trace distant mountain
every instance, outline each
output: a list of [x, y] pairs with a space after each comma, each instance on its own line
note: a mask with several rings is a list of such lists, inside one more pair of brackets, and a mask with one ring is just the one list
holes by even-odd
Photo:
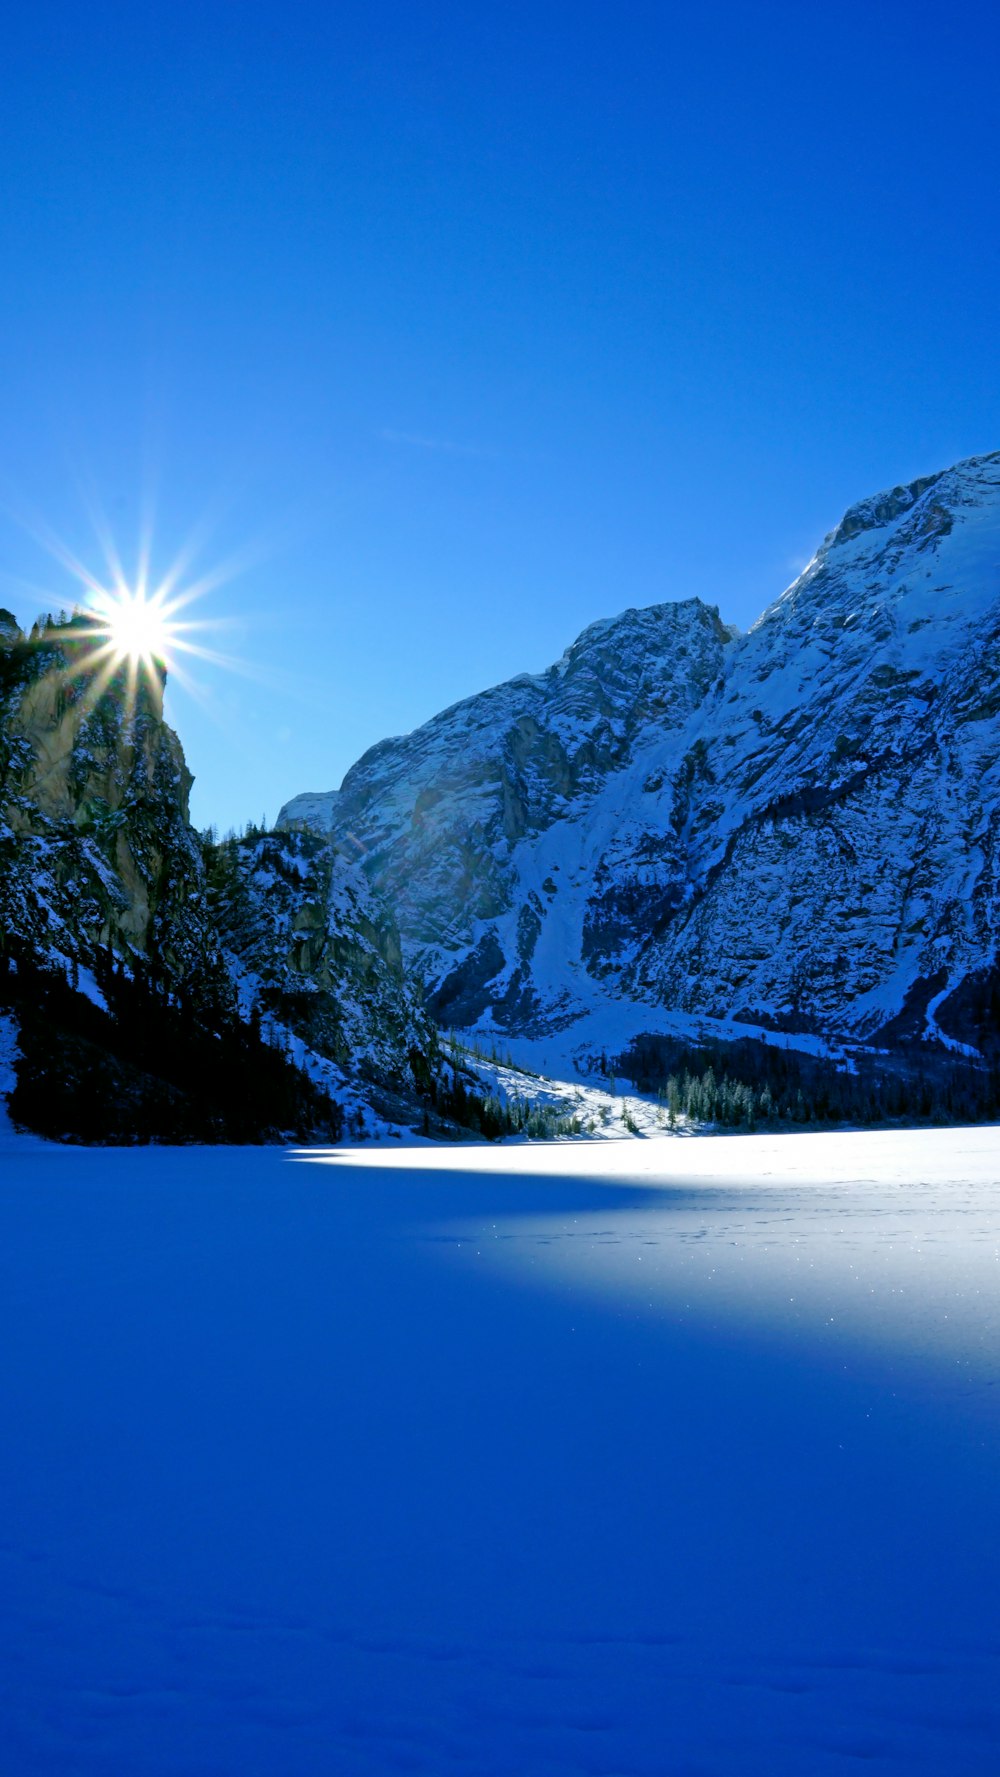
[[803, 1045], [859, 1043], [926, 1052], [996, 1047], [998, 1007], [998, 812], [1000, 808], [1000, 453], [975, 459], [852, 506], [800, 578], [741, 636], [699, 599], [659, 605], [589, 627], [556, 665], [461, 702], [410, 735], [377, 745], [348, 772], [340, 791], [297, 796], [280, 812], [279, 827], [313, 831], [359, 865], [396, 914], [406, 961], [425, 978], [430, 1009], [444, 1024], [504, 1033], [583, 1062], [649, 1031], [787, 1033]]

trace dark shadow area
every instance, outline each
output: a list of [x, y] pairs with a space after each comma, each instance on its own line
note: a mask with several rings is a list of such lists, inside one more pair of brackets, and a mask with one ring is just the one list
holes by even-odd
[[637, 1035], [626, 1051], [610, 1063], [603, 1057], [604, 1072], [623, 1076], [640, 1092], [658, 1095], [671, 1128], [682, 1117], [734, 1131], [773, 1128], [977, 1123], [994, 1121], [1000, 1113], [1000, 1068], [992, 1051], [989, 1059], [950, 1054], [926, 1045], [892, 1053], [852, 1049], [849, 1061], [805, 1052], [756, 1039], [697, 1043], [658, 1034]]

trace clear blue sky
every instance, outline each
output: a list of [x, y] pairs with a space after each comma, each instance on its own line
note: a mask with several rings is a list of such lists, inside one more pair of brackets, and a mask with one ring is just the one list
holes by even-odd
[[214, 644], [241, 655], [259, 678], [202, 668], [203, 704], [178, 689], [170, 706], [196, 776], [194, 818], [223, 825], [276, 809], [293, 792], [331, 787], [365, 746], [504, 676], [548, 664], [586, 623], [630, 605], [699, 594], [745, 625], [779, 592], [852, 499], [1000, 443], [1000, 147], [996, 87], [1000, 15], [987, 4], [953, 11], [902, 4], [799, 6], [466, 3], [102, 4], [8, 8], [0, 82], [0, 387], [0, 598], [26, 619], [72, 598], [72, 583], [10, 515], [35, 514], [96, 567], [85, 501], [97, 496], [127, 556], [134, 547], [142, 490], [157, 487], [155, 561], [165, 567], [200, 521], [209, 520], [201, 567], [248, 553], [251, 565], [202, 601], [201, 614], [233, 623]]

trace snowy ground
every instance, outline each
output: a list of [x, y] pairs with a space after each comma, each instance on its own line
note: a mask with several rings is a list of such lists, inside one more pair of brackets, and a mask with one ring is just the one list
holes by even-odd
[[637, 1033], [668, 1036], [696, 1049], [701, 1044], [732, 1043], [749, 1039], [800, 1053], [847, 1060], [852, 1048], [807, 1032], [787, 1032], [742, 1021], [687, 1014], [661, 1005], [644, 1006], [632, 1000], [604, 994], [589, 976], [585, 987], [594, 1003], [566, 1026], [534, 1039], [492, 1030], [489, 1013], [478, 1027], [452, 1031], [449, 1035], [486, 1053], [493, 1049], [519, 1067], [549, 1078], [600, 1089], [605, 1082], [601, 1057], [610, 1064], [628, 1051]]
[[[445, 1038], [444, 1052], [460, 1063], [466, 1075], [474, 1077], [479, 1091], [508, 1105], [517, 1102], [554, 1112], [558, 1118], [578, 1124], [580, 1135], [591, 1141], [668, 1137], [678, 1133], [689, 1134], [686, 1118], [680, 1118], [675, 1132], [669, 1129], [666, 1107], [651, 1096], [641, 1096], [630, 1089], [620, 1090], [583, 1080], [571, 1067], [558, 1077], [523, 1070], [525, 1064], [516, 1065], [506, 1058], [505, 1047], [492, 1051], [474, 1036], [469, 1047], [463, 1039]], [[511, 1136], [504, 1141], [523, 1139]]]
[[816, 1777], [865, 1769], [911, 1777], [993, 1777], [1000, 1737], [1000, 1558], [995, 1531], [1000, 1465], [1000, 1131], [974, 1130], [448, 1149], [355, 1150], [295, 1158], [271, 1151], [86, 1151], [0, 1140], [0, 1313], [5, 1354], [0, 1397], [0, 1653], [5, 1777], [361, 1777], [403, 1771], [539, 1777]]

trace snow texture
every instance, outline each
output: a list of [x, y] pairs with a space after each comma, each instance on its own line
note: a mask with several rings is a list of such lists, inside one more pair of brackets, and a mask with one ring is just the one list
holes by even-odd
[[446, 1026], [504, 1033], [529, 1065], [532, 1046], [567, 1033], [575, 1067], [609, 1044], [604, 1028], [626, 1007], [625, 1038], [678, 1021], [717, 1038], [762, 1028], [839, 1043], [924, 1043], [940, 1051], [977, 1052], [996, 997], [1000, 866], [1000, 454], [973, 459], [853, 506], [797, 581], [741, 636], [698, 600], [658, 605], [591, 627], [548, 674], [519, 678], [449, 709], [413, 734], [376, 746], [348, 773], [340, 792], [294, 798], [279, 819], [313, 826], [359, 859], [395, 909], [407, 958], [429, 982], [432, 1009]]
[[0, 1012], [0, 1138], [7, 1137], [13, 1133], [6, 1102], [16, 1084], [16, 1067], [18, 1056], [18, 1027], [11, 1013]]
[[[398, 933], [361, 870], [307, 833], [256, 833], [203, 844], [187, 816], [190, 778], [179, 741], [162, 719], [162, 682], [157, 674], [131, 688], [125, 668], [107, 678], [87, 620], [47, 621], [25, 636], [8, 613], [0, 613], [0, 924], [6, 956], [49, 974], [58, 970], [74, 991], [114, 1019], [107, 997], [113, 969], [155, 981], [172, 1001], [198, 1005], [202, 1018], [228, 1018], [230, 1007], [266, 1034], [276, 1033], [301, 1067], [342, 1106], [353, 1131], [388, 1128], [392, 1118], [420, 1119], [417, 1088], [433, 1081], [437, 1036], [404, 974]], [[66, 1045], [55, 1042], [48, 1062], [57, 1080], [65, 1069]], [[24, 1022], [25, 1070], [42, 1065]]]
[[[295, 1032], [294, 1059], [344, 1105], [357, 1094], [356, 1088], [340, 1089], [334, 1077], [363, 1072], [369, 1080], [392, 1079], [413, 1089], [411, 1055], [432, 1052], [436, 1036], [403, 974], [398, 935], [386, 909], [378, 904], [363, 873], [349, 859], [334, 854], [307, 832], [254, 834], [216, 847], [211, 897], [212, 913], [242, 1017], [256, 1013], [266, 1031]], [[320, 1073], [303, 1058], [308, 1053], [322, 1064]]]
[[0, 1149], [0, 1316], [2, 1323], [0, 1609], [5, 1777], [231, 1777], [373, 1777], [395, 1772], [654, 1777], [839, 1777], [862, 1766], [897, 1777], [993, 1777], [1000, 1724], [997, 1497], [1000, 1480], [997, 1129], [285, 1155], [272, 1150], [75, 1150], [11, 1140]]

